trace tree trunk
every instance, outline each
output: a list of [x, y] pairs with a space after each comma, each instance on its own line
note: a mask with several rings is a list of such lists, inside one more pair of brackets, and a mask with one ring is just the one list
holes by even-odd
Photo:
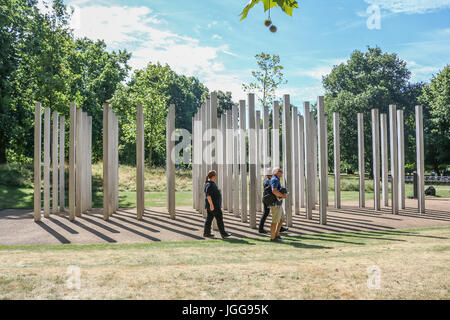
[[6, 146], [0, 146], [0, 164], [6, 164], [7, 160], [6, 155]]
[[149, 155], [148, 160], [149, 168], [151, 168], [152, 164], [152, 148], [150, 145], [149, 151]]

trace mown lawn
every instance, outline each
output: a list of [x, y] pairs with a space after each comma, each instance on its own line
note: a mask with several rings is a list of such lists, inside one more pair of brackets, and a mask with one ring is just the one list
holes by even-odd
[[[3, 186], [0, 185], [0, 210], [5, 209], [14, 209], [27, 208], [31, 209], [33, 206], [33, 189]], [[165, 191], [163, 192], [149, 191], [151, 192], [146, 192], [146, 198], [145, 205], [153, 207], [162, 207], [166, 206], [167, 195]], [[119, 207], [123, 208], [136, 206], [136, 191], [119, 191]], [[176, 206], [192, 206], [192, 191], [178, 191], [176, 194]], [[355, 191], [341, 191], [341, 197], [342, 201], [358, 201], [359, 193]], [[93, 193], [93, 207], [102, 207], [103, 203], [103, 196], [102, 192], [98, 191]], [[449, 198], [450, 196], [450, 186], [437, 186], [436, 188], [438, 196]], [[370, 200], [373, 199], [374, 192], [366, 191], [366, 200]], [[329, 201], [334, 202], [334, 191], [329, 191]], [[412, 188], [408, 188], [407, 184], [407, 196], [412, 194]], [[68, 199], [66, 194], [66, 207], [68, 204]]]
[[[34, 192], [33, 189], [4, 186], [0, 186], [0, 210], [5, 209], [12, 209], [33, 208], [33, 196]], [[167, 196], [166, 192], [147, 192], [146, 197], [145, 206], [160, 207], [166, 206], [166, 200]], [[136, 192], [124, 191], [119, 191], [119, 206], [123, 208], [136, 206]], [[191, 191], [181, 191], [176, 193], [176, 206], [187, 206], [192, 205], [192, 195]], [[103, 206], [103, 193], [100, 191], [95, 191], [92, 198], [94, 208], [101, 207]], [[66, 193], [66, 208], [68, 205], [68, 196]], [[43, 205], [43, 199], [42, 201], [42, 207]]]
[[[0, 209], [33, 208], [33, 195], [32, 168], [17, 166], [19, 165], [0, 165]], [[164, 168], [146, 168], [145, 173], [146, 206], [161, 207], [166, 206], [166, 180]], [[136, 207], [136, 194], [135, 190], [136, 182], [136, 168], [131, 166], [119, 165], [119, 207]], [[190, 170], [176, 170], [176, 206], [192, 206], [192, 179]], [[359, 183], [357, 175], [349, 175], [343, 174], [341, 177], [341, 196], [343, 201], [358, 200], [359, 194]], [[102, 163], [93, 164], [93, 207], [102, 207]], [[440, 185], [435, 185], [437, 197], [450, 198], [450, 186]], [[373, 199], [373, 180], [365, 180], [366, 200]], [[332, 202], [334, 198], [334, 180], [333, 175], [329, 175], [329, 200]], [[406, 196], [413, 196], [413, 184], [406, 184]], [[68, 190], [68, 178], [66, 169], [66, 190]], [[66, 193], [66, 206], [68, 206], [68, 198]]]
[[[306, 235], [299, 237], [286, 237], [285, 243], [279, 244], [265, 240], [247, 239], [218, 240], [140, 244], [63, 245], [15, 247], [0, 246], [0, 299], [450, 299], [450, 227], [423, 229], [333, 234]], [[71, 275], [69, 265], [80, 271], [80, 289], [69, 289], [67, 285]], [[378, 275], [379, 282], [372, 280]]]

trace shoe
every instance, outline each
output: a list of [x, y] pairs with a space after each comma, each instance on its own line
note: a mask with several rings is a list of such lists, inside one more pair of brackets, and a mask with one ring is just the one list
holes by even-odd
[[263, 229], [258, 231], [260, 232], [259, 233], [263, 234], [267, 234], [269, 232]]
[[231, 233], [227, 232], [224, 234], [220, 236], [222, 236], [222, 240], [223, 239], [227, 238], [231, 236]]
[[280, 232], [287, 232], [288, 230], [288, 228], [282, 227], [280, 228]]
[[275, 239], [270, 239], [271, 242], [282, 242], [284, 241], [280, 238], [276, 237]]
[[214, 238], [214, 235], [212, 234], [204, 234], [203, 237], [208, 238]]

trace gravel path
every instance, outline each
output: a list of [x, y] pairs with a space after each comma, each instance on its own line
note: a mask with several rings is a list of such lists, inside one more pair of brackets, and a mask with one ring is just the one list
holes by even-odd
[[[43, 217], [41, 222], [35, 224], [31, 209], [9, 209], [0, 211], [0, 245], [31, 245], [71, 243], [76, 244], [119, 243], [129, 243], [167, 241], [183, 241], [202, 240], [204, 218], [189, 207], [178, 207], [176, 211], [177, 220], [171, 220], [164, 208], [146, 208], [143, 221], [136, 220], [136, 212], [134, 208], [121, 209], [108, 221], [103, 221], [101, 209], [95, 209], [73, 222], [69, 222], [67, 213], [53, 214], [48, 218]], [[357, 202], [345, 202], [341, 210], [335, 210], [331, 201], [328, 216], [328, 225], [318, 225], [318, 212], [314, 211], [313, 220], [309, 221], [304, 218], [304, 208], [301, 215], [294, 216], [293, 220], [294, 226], [289, 228], [288, 235], [297, 236], [302, 234], [371, 231], [418, 228], [450, 225], [450, 199], [442, 199], [434, 198], [426, 200], [427, 213], [421, 216], [416, 212], [417, 200], [406, 199], [406, 210], [400, 210], [399, 215], [392, 215], [389, 208], [382, 208], [382, 212], [376, 212], [371, 208], [358, 209]], [[248, 227], [248, 223], [243, 223], [231, 214], [224, 212], [224, 218], [227, 231], [231, 232], [235, 238], [244, 238], [267, 237]], [[269, 230], [270, 216], [266, 224], [266, 230]], [[215, 231], [216, 237], [220, 237], [219, 232]], [[371, 201], [367, 201], [367, 205], [372, 205]], [[257, 220], [259, 223], [260, 212]]]

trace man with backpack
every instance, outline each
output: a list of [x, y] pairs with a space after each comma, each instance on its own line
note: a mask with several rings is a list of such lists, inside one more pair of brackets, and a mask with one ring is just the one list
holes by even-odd
[[285, 216], [284, 211], [282, 205], [282, 199], [285, 199], [287, 197], [287, 193], [286, 189], [281, 187], [281, 183], [280, 180], [282, 176], [283, 172], [280, 168], [276, 167], [272, 171], [273, 176], [270, 182], [272, 190], [272, 194], [276, 197], [276, 201], [271, 205], [270, 210], [272, 215], [271, 234], [271, 241], [278, 242], [282, 241], [279, 235], [282, 225], [285, 220]]
[[286, 189], [281, 187], [280, 179], [282, 175], [282, 170], [277, 167], [270, 172], [266, 172], [266, 176], [264, 180], [264, 192], [263, 196], [264, 212], [260, 222], [260, 226], [259, 230], [262, 234], [267, 232], [263, 231], [265, 221], [269, 213], [272, 212], [271, 237], [271, 241], [281, 241], [279, 234], [281, 232], [287, 231], [287, 229], [283, 228], [282, 225], [285, 220], [284, 213], [282, 206], [282, 200], [280, 199], [286, 198], [287, 193]]

